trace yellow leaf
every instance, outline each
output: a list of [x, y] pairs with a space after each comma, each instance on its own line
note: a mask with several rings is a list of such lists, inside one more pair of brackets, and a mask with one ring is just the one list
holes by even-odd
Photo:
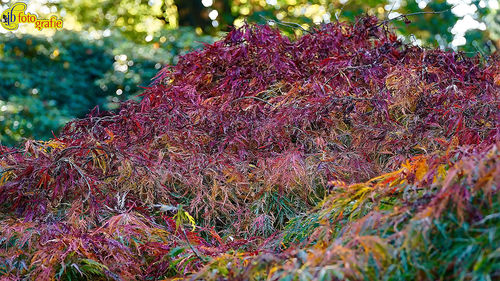
[[45, 145], [51, 148], [56, 149], [61, 149], [65, 147], [65, 144], [61, 142], [55, 140], [52, 140], [45, 142]]
[[415, 175], [417, 180], [420, 181], [422, 180], [427, 173], [428, 171], [428, 167], [427, 163], [425, 159], [420, 159], [422, 160], [418, 161], [416, 170]]
[[3, 172], [0, 178], [0, 186], [7, 182], [8, 180], [14, 176], [16, 175], [11, 171], [5, 171], [7, 172]]
[[[399, 170], [392, 172], [381, 175], [376, 177], [369, 180], [369, 182], [372, 182], [384, 179], [397, 175], [402, 172], [403, 172], [405, 168], [407, 168], [408, 167], [404, 165], [406, 164], [402, 164], [403, 168]], [[408, 166], [408, 163], [407, 164]]]
[[444, 163], [443, 165], [438, 166], [437, 170], [437, 174], [434, 178], [433, 183], [440, 181], [444, 179], [446, 175], [446, 171]]
[[191, 224], [193, 228], [192, 231], [194, 231], [196, 227], [194, 218], [188, 213], [189, 212], [184, 211], [185, 214]]

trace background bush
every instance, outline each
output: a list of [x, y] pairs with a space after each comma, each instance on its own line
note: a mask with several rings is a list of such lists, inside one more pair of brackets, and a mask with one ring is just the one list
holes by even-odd
[[177, 30], [165, 30], [157, 34], [154, 40], [159, 43], [147, 45], [137, 43], [127, 39], [118, 31], [110, 32], [110, 36], [96, 39], [87, 32], [58, 31], [53, 37], [42, 37], [25, 34], [24, 35], [6, 34], [0, 36], [0, 72], [3, 76], [0, 80], [0, 142], [5, 145], [13, 145], [24, 137], [46, 140], [65, 123], [74, 117], [82, 117], [97, 105], [105, 110], [114, 109], [119, 101], [133, 98], [141, 92], [141, 86], [146, 86], [162, 65], [175, 63], [179, 56], [202, 46], [202, 42], [211, 42], [212, 38], [208, 36], [198, 36], [192, 29], [182, 28]]

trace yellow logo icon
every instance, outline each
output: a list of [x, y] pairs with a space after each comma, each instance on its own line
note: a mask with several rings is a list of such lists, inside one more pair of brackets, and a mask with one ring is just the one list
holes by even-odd
[[32, 23], [39, 30], [46, 28], [62, 29], [63, 25], [63, 21], [55, 16], [51, 16], [50, 19], [39, 19], [37, 15], [28, 12], [28, 13], [25, 12], [27, 8], [27, 4], [22, 2], [17, 2], [8, 9], [3, 12], [1, 16], [0, 21], [2, 27], [8, 30], [17, 30], [20, 23]]

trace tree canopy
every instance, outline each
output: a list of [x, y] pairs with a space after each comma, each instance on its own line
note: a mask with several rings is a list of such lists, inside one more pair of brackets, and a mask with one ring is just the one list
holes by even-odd
[[[114, 26], [140, 40], [146, 36], [164, 27], [190, 26], [206, 33], [214, 34], [218, 31], [226, 31], [232, 26], [241, 26], [244, 21], [256, 23], [265, 23], [271, 20], [297, 23], [308, 29], [311, 25], [340, 20], [352, 20], [365, 14], [374, 15], [383, 20], [390, 20], [402, 15], [409, 15], [395, 22], [399, 33], [408, 39], [428, 46], [458, 47], [469, 52], [483, 52], [487, 54], [499, 48], [499, 30], [500, 17], [498, 13], [499, 7], [497, 0], [471, 0], [465, 1], [447, 0], [334, 0], [208, 0], [186, 1], [170, 0], [165, 1], [151, 0], [129, 0], [117, 2], [109, 0], [100, 1], [82, 0], [61, 1], [57, 6], [70, 14], [85, 28], [105, 29]], [[413, 34], [415, 38], [409, 38]]]

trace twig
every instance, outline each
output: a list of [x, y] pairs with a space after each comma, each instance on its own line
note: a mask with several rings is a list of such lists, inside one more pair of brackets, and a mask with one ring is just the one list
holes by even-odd
[[299, 28], [305, 32], [312, 34], [314, 33], [309, 30], [305, 29], [304, 27], [297, 23], [291, 22], [282, 21], [270, 19], [265, 17], [261, 15], [259, 16], [261, 17], [267, 21], [269, 21], [275, 23], [279, 25], [286, 26], [292, 28]]
[[82, 201], [85, 202], [86, 202], [92, 193], [92, 189], [91, 186], [88, 181], [84, 173], [80, 167], [79, 167], [73, 162], [70, 159], [66, 158], [61, 159], [61, 160], [70, 164], [73, 168], [77, 170], [77, 171], [84, 180], [87, 185], [89, 189], [89, 193], [87, 197]]
[[190, 248], [195, 254], [202, 262], [206, 262], [206, 261], [197, 251], [192, 245], [189, 241], [189, 240], [187, 236], [183, 227], [182, 228], [182, 232], [186, 241], [188, 244]]
[[383, 21], [378, 24], [373, 26], [372, 28], [374, 28], [385, 24], [389, 22], [397, 20], [406, 18], [406, 20], [408, 16], [412, 16], [424, 14], [441, 14], [445, 12], [450, 11], [454, 6], [450, 8], [445, 10], [439, 11], [430, 11], [416, 12], [407, 14], [403, 14], [398, 16], [391, 19], [388, 19]]
[[344, 97], [332, 97], [331, 100], [336, 101], [353, 101], [351, 100], [360, 101], [381, 101], [380, 99], [374, 98], [365, 98], [359, 97], [348, 96]]
[[386, 13], [387, 16], [392, 13], [393, 10], [397, 2], [398, 1], [394, 1], [393, 6], [392, 4], [391, 8], [387, 14]]
[[337, 69], [340, 72], [338, 72], [334, 75], [329, 78], [324, 84], [328, 84], [331, 80], [341, 73], [342, 70], [352, 70], [367, 67], [373, 67], [373, 65], [371, 64], [366, 64], [368, 65], [351, 66], [349, 66]]
[[349, 87], [349, 89], [353, 87], [352, 86], [349, 79], [348, 78], [342, 70], [339, 70], [339, 73], [345, 78], [348, 83]]
[[15, 151], [7, 152], [0, 153], [0, 157], [6, 156], [14, 154], [24, 153], [22, 152], [24, 151], [16, 150]]
[[60, 151], [58, 156], [55, 158], [55, 162], [56, 162], [64, 156], [65, 152], [66, 152], [73, 149], [83, 149], [90, 150], [94, 149], [96, 150], [100, 150], [104, 151], [109, 157], [111, 155], [110, 151], [107, 150], [102, 147], [93, 146], [91, 147], [72, 146], [70, 147], [68, 147]]
[[239, 101], [243, 99], [254, 99], [265, 103], [273, 107], [274, 108], [275, 106], [271, 103], [265, 100], [258, 97], [252, 96], [246, 96], [239, 98], [232, 101], [231, 103], [233, 103]]
[[488, 59], [480, 48], [480, 47], [475, 40], [474, 42], [473, 40], [472, 44], [477, 51], [483, 59], [484, 61], [488, 61]]
[[347, 4], [348, 4], [350, 0], [349, 0], [345, 2], [342, 6], [339, 11], [335, 13], [335, 17], [337, 22], [339, 22], [339, 19], [343, 11], [343, 10]]

